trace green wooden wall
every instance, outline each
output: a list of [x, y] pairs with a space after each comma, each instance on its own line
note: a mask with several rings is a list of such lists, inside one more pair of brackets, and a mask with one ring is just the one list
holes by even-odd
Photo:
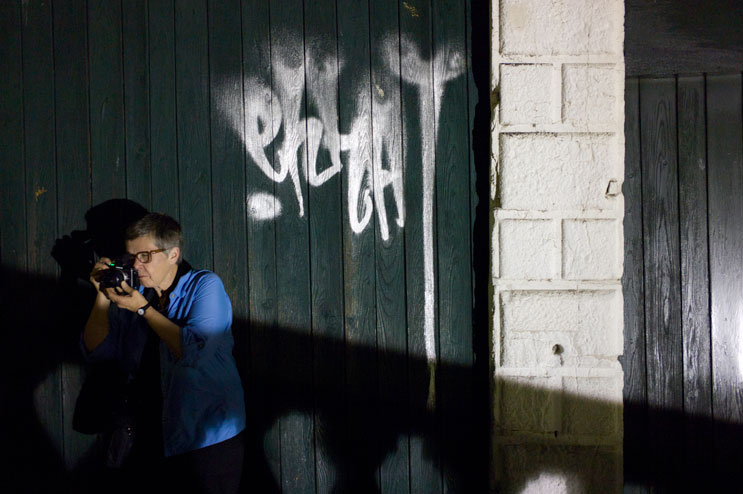
[[85, 227], [85, 211], [111, 198], [126, 198], [179, 219], [186, 233], [185, 257], [195, 266], [214, 270], [223, 280], [234, 306], [236, 350], [250, 415], [247, 484], [257, 492], [471, 492], [480, 478], [473, 469], [486, 459], [487, 423], [479, 404], [486, 403], [475, 370], [474, 344], [488, 345], [473, 323], [475, 265], [488, 266], [477, 238], [487, 242], [487, 218], [475, 191], [487, 190], [487, 166], [477, 174], [473, 139], [479, 90], [473, 77], [472, 24], [484, 26], [486, 48], [488, 3], [462, 0], [304, 0], [193, 0], [61, 1], [0, 1], [0, 249], [4, 333], [2, 406], [3, 444], [14, 444], [1, 460], [11, 474], [5, 483], [26, 482], [29, 490], [93, 490], [98, 439], [72, 431], [71, 416], [84, 373], [75, 345], [91, 296], [84, 280], [66, 277], [51, 254], [57, 240]]

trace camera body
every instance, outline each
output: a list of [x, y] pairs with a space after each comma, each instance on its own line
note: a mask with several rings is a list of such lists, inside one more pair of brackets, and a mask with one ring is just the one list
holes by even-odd
[[117, 258], [108, 264], [109, 268], [99, 271], [97, 278], [101, 288], [119, 288], [124, 280], [131, 288], [136, 290], [139, 286], [138, 272], [134, 269], [133, 262], [127, 258]]

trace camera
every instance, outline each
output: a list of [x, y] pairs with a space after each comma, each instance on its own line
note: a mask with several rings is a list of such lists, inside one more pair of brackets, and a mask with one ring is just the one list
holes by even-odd
[[98, 272], [96, 278], [100, 285], [100, 289], [107, 288], [116, 288], [120, 287], [122, 282], [126, 281], [131, 288], [136, 290], [139, 286], [139, 281], [138, 274], [134, 266], [133, 258], [123, 257], [114, 260], [108, 264], [108, 268]]

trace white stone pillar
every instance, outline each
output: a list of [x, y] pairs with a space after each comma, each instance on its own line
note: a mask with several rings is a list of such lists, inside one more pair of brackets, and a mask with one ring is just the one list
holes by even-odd
[[500, 492], [620, 492], [622, 484], [622, 370], [618, 360], [623, 348], [623, 315], [621, 285], [623, 247], [621, 186], [624, 174], [624, 80], [623, 35], [624, 5], [622, 0], [501, 0], [492, 2], [492, 88], [493, 92], [492, 175], [493, 227], [492, 231], [493, 323], [493, 487]]

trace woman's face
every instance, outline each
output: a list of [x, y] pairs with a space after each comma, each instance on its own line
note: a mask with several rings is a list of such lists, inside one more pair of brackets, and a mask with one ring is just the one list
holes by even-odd
[[136, 256], [136, 254], [144, 252], [150, 252], [150, 262], [144, 263], [135, 257], [134, 268], [137, 270], [140, 282], [144, 286], [164, 290], [169, 286], [163, 286], [166, 282], [168, 285], [174, 280], [174, 275], [177, 270], [178, 248], [174, 247], [170, 249], [159, 252], [151, 252], [160, 250], [155, 244], [151, 236], [147, 235], [126, 242], [126, 249], [129, 254]]

